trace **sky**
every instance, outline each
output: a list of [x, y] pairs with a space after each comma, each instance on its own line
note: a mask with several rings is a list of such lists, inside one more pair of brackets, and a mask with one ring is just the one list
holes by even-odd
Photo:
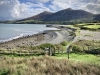
[[100, 0], [0, 0], [0, 20], [12, 20], [21, 19], [33, 16], [38, 14], [44, 11], [56, 12], [64, 9], [70, 8], [75, 9], [75, 10], [80, 9], [96, 14], [100, 14]]

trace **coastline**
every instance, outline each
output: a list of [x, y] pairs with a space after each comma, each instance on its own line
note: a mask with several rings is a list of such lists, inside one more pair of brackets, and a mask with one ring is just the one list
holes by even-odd
[[19, 38], [4, 42], [0, 43], [0, 48], [7, 49], [15, 49], [20, 47], [21, 46], [35, 46], [45, 43], [58, 44], [64, 41], [68, 41], [72, 40], [72, 36], [70, 36], [68, 31], [64, 29], [59, 29], [61, 30], [46, 30], [40, 33], [32, 35], [28, 36], [30, 35], [26, 36], [24, 36]]

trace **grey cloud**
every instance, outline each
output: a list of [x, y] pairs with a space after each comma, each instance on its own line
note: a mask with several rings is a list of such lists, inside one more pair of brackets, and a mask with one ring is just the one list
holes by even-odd
[[56, 9], [60, 8], [63, 9], [69, 8], [78, 9], [82, 9], [96, 14], [100, 14], [100, 0], [53, 0], [52, 4], [53, 4], [52, 8], [54, 6], [59, 7]]
[[[53, 11], [55, 12], [63, 9], [70, 8], [77, 9], [81, 9], [91, 12], [95, 13], [100, 14], [100, 0], [27, 0], [29, 2], [21, 3], [20, 4], [19, 0], [0, 0], [0, 19], [19, 19], [29, 17], [40, 13], [47, 10], [48, 11]], [[48, 5], [44, 5], [48, 2], [50, 1], [52, 3]], [[37, 2], [36, 5], [34, 2]], [[33, 3], [31, 2], [33, 1]]]
[[100, 14], [100, 4], [96, 4], [90, 3], [86, 5], [86, 10], [90, 11], [91, 12], [96, 14]]
[[[50, 9], [46, 7], [45, 8], [43, 4], [39, 3], [36, 5], [32, 3], [31, 4], [31, 5], [26, 3], [25, 5], [25, 3], [21, 3], [17, 0], [8, 0], [10, 1], [6, 0], [0, 0], [0, 19], [5, 20], [18, 19], [20, 19], [32, 16], [37, 14], [46, 10], [48, 10]], [[39, 8], [35, 8], [34, 6], [39, 6]]]

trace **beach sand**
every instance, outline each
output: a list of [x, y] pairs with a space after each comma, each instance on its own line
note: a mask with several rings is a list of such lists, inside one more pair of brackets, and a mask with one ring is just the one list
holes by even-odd
[[64, 41], [68, 41], [72, 40], [72, 38], [74, 37], [70, 36], [69, 32], [65, 29], [60, 29], [62, 30], [53, 30], [49, 31], [51, 30], [45, 31], [44, 32], [29, 36], [23, 37], [17, 39], [13, 39], [13, 40], [1, 43], [0, 44], [0, 48], [11, 49], [15, 49], [22, 46], [35, 46], [45, 43], [58, 44]]

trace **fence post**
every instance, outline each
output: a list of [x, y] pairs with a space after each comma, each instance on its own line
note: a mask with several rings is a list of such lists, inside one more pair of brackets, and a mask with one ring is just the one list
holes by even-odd
[[59, 49], [60, 49], [58, 46], [58, 52], [59, 54]]

